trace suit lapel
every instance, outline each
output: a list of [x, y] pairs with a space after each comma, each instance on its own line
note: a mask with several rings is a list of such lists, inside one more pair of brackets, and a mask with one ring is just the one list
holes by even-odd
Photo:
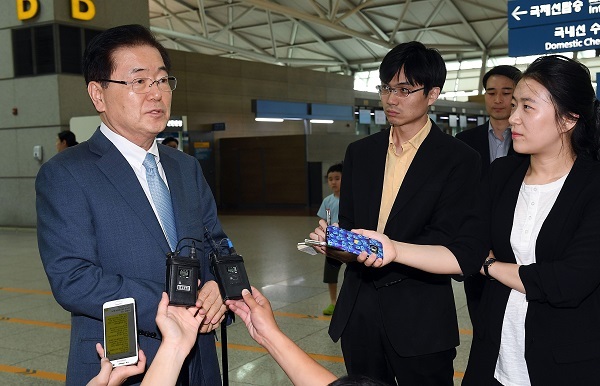
[[159, 222], [131, 166], [114, 145], [113, 145], [98, 129], [89, 141], [90, 146], [90, 150], [100, 156], [96, 163], [101, 172], [104, 174], [114, 187], [137, 215], [144, 224], [166, 254], [170, 249]]
[[[582, 187], [586, 185], [592, 170], [590, 162], [582, 159], [577, 159], [570, 172], [554, 204], [540, 230], [538, 237], [537, 245], [543, 245], [545, 251], [561, 251], [564, 247], [562, 244], [564, 238], [555, 236], [563, 234], [563, 228], [570, 223], [569, 219], [573, 208], [577, 203], [577, 199], [582, 190]], [[536, 260], [541, 261], [551, 256], [547, 253], [536, 253]]]
[[493, 239], [506, 241], [504, 245], [498, 246], [493, 246], [495, 250], [497, 248], [505, 249], [503, 255], [507, 256], [511, 256], [510, 262], [517, 263], [510, 243], [510, 236], [512, 232], [515, 209], [522, 183], [529, 164], [528, 159], [515, 169], [505, 181], [498, 181], [497, 184], [503, 184], [492, 188], [497, 192], [493, 192], [497, 204], [490, 215], [491, 223], [491, 233], [498, 236]]
[[489, 131], [490, 123], [488, 120], [484, 125], [484, 129], [482, 133], [483, 134], [480, 138], [481, 144], [480, 142], [480, 147], [482, 151], [482, 157], [484, 157], [482, 160], [482, 164], [490, 165], [490, 158]]
[[[410, 166], [398, 192], [390, 213], [388, 221], [398, 214], [402, 209], [421, 188], [424, 183], [428, 180], [430, 175], [434, 170], [431, 165], [439, 164], [439, 159], [448, 155], [443, 151], [440, 140], [445, 134], [433, 123], [431, 130], [419, 148]], [[383, 185], [383, 179], [380, 184]]]

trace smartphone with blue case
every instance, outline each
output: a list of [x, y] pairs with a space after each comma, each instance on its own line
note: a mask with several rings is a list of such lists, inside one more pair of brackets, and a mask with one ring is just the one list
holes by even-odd
[[336, 226], [328, 226], [326, 232], [326, 243], [327, 247], [337, 249], [357, 255], [364, 251], [370, 254], [375, 254], [379, 258], [383, 258], [383, 247], [381, 242]]

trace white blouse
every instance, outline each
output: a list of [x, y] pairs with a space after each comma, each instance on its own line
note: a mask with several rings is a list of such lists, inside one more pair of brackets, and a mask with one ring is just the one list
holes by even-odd
[[[528, 265], [536, 262], [535, 250], [538, 234], [547, 216], [554, 204], [568, 174], [556, 181], [542, 185], [529, 185], [522, 183], [515, 210], [510, 241], [518, 265]], [[531, 384], [524, 355], [525, 349], [525, 321], [528, 305], [525, 294], [513, 289], [510, 294], [506, 307], [502, 326], [501, 343], [494, 376], [503, 386], [526, 386]]]

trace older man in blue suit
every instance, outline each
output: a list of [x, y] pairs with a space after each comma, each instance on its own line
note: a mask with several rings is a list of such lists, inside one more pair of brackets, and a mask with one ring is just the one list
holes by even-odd
[[[89, 45], [84, 56], [83, 69], [89, 95], [103, 123], [89, 140], [58, 154], [42, 166], [36, 180], [39, 248], [42, 260], [56, 300], [72, 314], [71, 340], [67, 372], [67, 385], [82, 386], [99, 372], [99, 362], [94, 343], [103, 341], [102, 306], [105, 301], [128, 297], [136, 298], [138, 316], [139, 344], [151, 363], [160, 343], [160, 334], [155, 322], [156, 308], [165, 287], [165, 257], [184, 238], [203, 239], [206, 228], [217, 241], [226, 238], [217, 216], [215, 202], [197, 161], [192, 157], [169, 147], [156, 144], [155, 138], [165, 127], [170, 115], [172, 92], [176, 86], [176, 78], [169, 76], [170, 62], [166, 51], [144, 26], [132, 25], [112, 28], [98, 35]], [[180, 374], [179, 385], [221, 385], [213, 331], [224, 317], [225, 307], [208, 263], [209, 243], [197, 243], [201, 264], [200, 312], [206, 315], [199, 330], [198, 340]], [[128, 385], [139, 384], [140, 377], [127, 380]]]

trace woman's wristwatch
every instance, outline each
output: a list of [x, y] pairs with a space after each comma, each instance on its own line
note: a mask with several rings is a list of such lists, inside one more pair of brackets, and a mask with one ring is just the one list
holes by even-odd
[[487, 277], [491, 280], [495, 280], [489, 273], [489, 267], [496, 262], [496, 258], [492, 257], [488, 257], [485, 261], [483, 265], [484, 272], [486, 277]]

